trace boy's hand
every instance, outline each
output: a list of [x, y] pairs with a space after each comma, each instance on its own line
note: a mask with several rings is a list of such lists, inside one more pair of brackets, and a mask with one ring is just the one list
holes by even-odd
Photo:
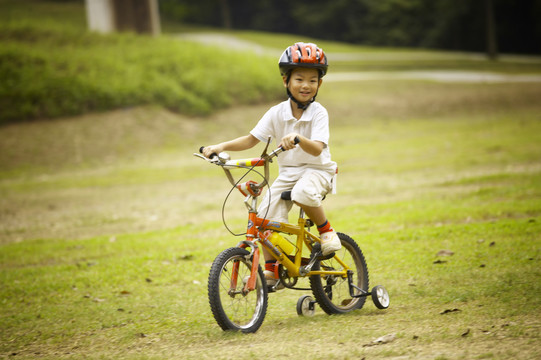
[[294, 139], [299, 138], [300, 138], [299, 134], [295, 133], [290, 133], [282, 138], [280, 145], [284, 150], [290, 150], [294, 148], [298, 142]]
[[205, 157], [210, 158], [211, 155], [214, 154], [218, 154], [222, 152], [224, 150], [218, 145], [209, 145], [211, 146], [204, 147], [202, 152]]

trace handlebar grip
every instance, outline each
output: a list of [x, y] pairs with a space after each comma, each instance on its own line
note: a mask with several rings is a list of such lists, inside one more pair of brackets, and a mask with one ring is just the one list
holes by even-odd
[[[296, 136], [294, 139], [294, 144], [296, 145], [300, 143], [300, 139], [299, 136]], [[279, 150], [280, 149], [283, 151], [285, 151], [282, 146], [279, 146]]]
[[[212, 153], [209, 158], [211, 158], [211, 159], [216, 156], [218, 156], [218, 154], [216, 153]], [[203, 148], [204, 150], [205, 146], [201, 146], [199, 150], [200, 153], [203, 153]]]

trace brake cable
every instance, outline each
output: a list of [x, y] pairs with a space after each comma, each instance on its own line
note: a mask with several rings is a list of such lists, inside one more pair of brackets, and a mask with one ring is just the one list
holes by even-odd
[[[248, 169], [248, 171], [241, 177], [237, 180], [228, 193], [223, 203], [222, 208], [222, 221], [226, 229], [234, 236], [243, 236], [247, 234], [246, 232], [237, 234], [232, 231], [227, 224], [225, 217], [225, 207], [231, 194], [233, 190], [237, 189], [237, 185], [252, 171], [259, 175], [263, 180], [266, 177], [258, 171], [254, 169], [257, 163], [250, 167], [238, 165], [235, 165], [235, 167], [243, 169]], [[271, 199], [270, 186], [268, 181], [265, 185], [268, 189], [268, 201], [269, 205], [271, 204]], [[268, 206], [267, 207], [266, 212], [263, 218], [265, 220], [268, 214], [270, 206]]]

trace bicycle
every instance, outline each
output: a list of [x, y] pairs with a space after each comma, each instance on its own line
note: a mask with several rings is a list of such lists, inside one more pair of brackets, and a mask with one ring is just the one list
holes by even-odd
[[[388, 292], [383, 286], [379, 285], [368, 291], [369, 281], [367, 265], [363, 253], [355, 241], [346, 234], [338, 233], [343, 248], [335, 253], [323, 257], [318, 237], [310, 233], [310, 227], [314, 225], [310, 219], [306, 219], [301, 207], [297, 224], [282, 223], [268, 220], [257, 216], [257, 202], [263, 188], [268, 185], [269, 173], [269, 163], [284, 150], [280, 147], [267, 154], [268, 142], [260, 158], [232, 160], [226, 153], [213, 154], [208, 158], [194, 152], [194, 155], [221, 167], [232, 185], [232, 192], [236, 187], [245, 197], [244, 202], [248, 210], [248, 222], [245, 240], [240, 241], [236, 246], [222, 251], [213, 262], [208, 279], [208, 294], [210, 306], [215, 320], [222, 329], [252, 333], [257, 331], [263, 323], [267, 309], [269, 292], [274, 292], [282, 287], [297, 290], [311, 290], [316, 300], [308, 295], [301, 296], [297, 303], [297, 311], [299, 315], [310, 316], [314, 314], [316, 302], [328, 315], [346, 313], [363, 307], [369, 295], [378, 309], [387, 309], [390, 303]], [[259, 246], [265, 247], [279, 263], [278, 270], [279, 281], [273, 286], [267, 287], [265, 276], [259, 263], [260, 255]], [[241, 182], [255, 167], [264, 167], [263, 181], [259, 183], [252, 180]], [[249, 169], [247, 173], [236, 182], [231, 172], [235, 168]], [[296, 288], [298, 278], [309, 278], [310, 288]], [[293, 244], [279, 234], [298, 237]], [[281, 194], [282, 200], [290, 200], [290, 191]], [[310, 250], [310, 257], [303, 256], [303, 246]]]

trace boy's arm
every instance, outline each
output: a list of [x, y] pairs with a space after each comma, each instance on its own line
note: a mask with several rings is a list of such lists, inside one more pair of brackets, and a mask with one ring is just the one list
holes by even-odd
[[223, 151], [240, 151], [249, 149], [255, 146], [260, 141], [252, 135], [248, 133], [248, 135], [240, 137], [230, 141], [228, 141], [214, 145], [208, 146], [203, 148], [203, 153], [205, 157], [210, 157], [214, 153], [218, 154]]

